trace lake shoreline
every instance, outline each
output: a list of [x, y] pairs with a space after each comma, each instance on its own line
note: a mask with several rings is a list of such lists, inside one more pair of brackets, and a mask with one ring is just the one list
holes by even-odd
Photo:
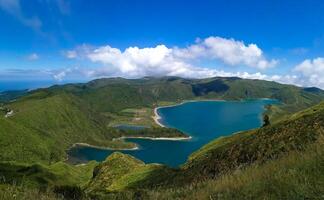
[[225, 101], [227, 100], [215, 99], [207, 99], [203, 100], [185, 100], [179, 103], [176, 103], [171, 105], [163, 106], [159, 106], [154, 108], [154, 116], [152, 116], [153, 119], [156, 124], [161, 127], [166, 127], [166, 126], [162, 124], [159, 120], [163, 119], [162, 118], [158, 113], [158, 109], [163, 108], [173, 107], [185, 104], [186, 103], [194, 102], [209, 101]]
[[93, 145], [86, 143], [74, 143], [70, 149], [72, 148], [83, 147], [89, 147], [97, 149], [107, 150], [118, 151], [124, 151], [139, 150], [139, 148], [140, 147], [136, 146], [132, 148], [117, 148], [105, 147]]
[[[158, 109], [163, 108], [173, 107], [185, 104], [185, 103], [198, 102], [220, 102], [237, 101], [245, 101], [250, 99], [248, 99], [231, 100], [217, 99], [202, 99], [200, 100], [183, 100], [182, 102], [173, 104], [172, 105], [160, 106], [154, 108], [154, 116], [152, 116], [153, 119], [156, 124], [161, 127], [166, 127], [166, 126], [162, 124], [159, 120], [163, 118], [158, 114]], [[270, 98], [257, 98], [255, 99], [251, 99], [252, 100], [273, 100]]]
[[[276, 103], [271, 101], [262, 101], [269, 99], [244, 100], [230, 101], [210, 99], [208, 100], [193, 100], [174, 103], [163, 104], [167, 106], [156, 107], [155, 110], [163, 119], [159, 122], [168, 126], [186, 130], [187, 136], [183, 135], [171, 134], [162, 135], [137, 134], [121, 134], [112, 140], [119, 144], [124, 141], [138, 144], [140, 150], [128, 151], [120, 151], [140, 159], [147, 163], [163, 163], [172, 167], [176, 167], [184, 163], [191, 154], [217, 138], [231, 135], [241, 131], [251, 130], [257, 128], [261, 125], [261, 117], [266, 105]], [[88, 162], [84, 160], [95, 160], [99, 162], [103, 160], [115, 150], [100, 150], [100, 148], [94, 149], [90, 147], [78, 147], [70, 153], [71, 161], [76, 158], [80, 160], [75, 162]], [[178, 107], [162, 110], [157, 109], [167, 107], [171, 107], [183, 104], [188, 102], [202, 102], [200, 103], [189, 103], [183, 106], [184, 108], [178, 109]], [[227, 118], [223, 115], [226, 110]], [[178, 118], [172, 118], [175, 114]], [[189, 118], [183, 119], [184, 115]], [[152, 109], [150, 114], [153, 115]], [[231, 125], [235, 123], [235, 127]], [[154, 124], [155, 128], [158, 126]], [[169, 122], [169, 116], [171, 117]]]
[[163, 118], [158, 114], [158, 109], [163, 107], [157, 107], [155, 108], [154, 109], [154, 116], [152, 116], [153, 119], [156, 124], [161, 127], [165, 127], [162, 123], [161, 124], [159, 120]]
[[123, 137], [115, 138], [114, 139], [114, 140], [123, 139], [139, 139], [156, 140], [165, 140], [174, 141], [191, 140], [192, 138], [192, 136], [186, 137], [154, 137], [138, 136], [121, 136]]

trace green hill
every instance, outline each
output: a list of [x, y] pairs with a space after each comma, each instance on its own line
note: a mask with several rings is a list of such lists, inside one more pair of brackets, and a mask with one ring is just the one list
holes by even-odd
[[207, 178], [216, 178], [221, 175], [228, 172], [254, 163], [261, 164], [269, 160], [276, 159], [285, 154], [291, 151], [303, 151], [311, 144], [315, 143], [324, 133], [324, 101], [320, 104], [315, 106], [295, 114], [294, 114], [287, 119], [272, 125], [249, 131], [237, 133], [228, 137], [223, 137], [211, 142], [190, 156], [187, 162], [182, 168], [186, 171], [185, 174], [187, 178], [191, 176], [195, 180]]
[[132, 147], [132, 144], [125, 144], [121, 141], [111, 141], [113, 134], [107, 130], [105, 123], [106, 119], [93, 112], [91, 108], [73, 95], [63, 93], [41, 98], [42, 93], [32, 93], [32, 95], [26, 96], [12, 103], [6, 105], [7, 108], [13, 111], [13, 115], [9, 117], [0, 116], [0, 144], [2, 148], [0, 150], [0, 161], [20, 161], [32, 163], [36, 161], [53, 162], [65, 159], [66, 155], [65, 151], [76, 142], [84, 142], [95, 145], [104, 146]]
[[[262, 165], [255, 164], [245, 168], [236, 170], [232, 173], [223, 175], [216, 179], [209, 179], [199, 183], [180, 187], [168, 188], [161, 188], [154, 190], [147, 190], [145, 196], [148, 199], [225, 199], [263, 199], [322, 199], [324, 192], [324, 164], [324, 152], [323, 150], [324, 140], [322, 135], [317, 142], [309, 146], [302, 152], [290, 152], [277, 159], [269, 161]], [[131, 199], [134, 195], [129, 195]]]

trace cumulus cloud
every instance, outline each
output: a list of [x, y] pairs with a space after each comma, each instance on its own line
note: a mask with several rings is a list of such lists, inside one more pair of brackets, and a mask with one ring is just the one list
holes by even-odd
[[91, 74], [113, 74], [125, 77], [160, 76], [164, 75], [190, 77], [207, 77], [216, 75], [219, 71], [202, 67], [193, 63], [205, 60], [222, 62], [229, 66], [240, 65], [251, 67], [258, 69], [264, 69], [275, 66], [278, 62], [275, 60], [267, 60], [264, 56], [262, 50], [254, 44], [245, 45], [243, 42], [219, 37], [209, 37], [203, 40], [198, 39], [194, 44], [184, 48], [175, 47], [170, 48], [162, 44], [154, 47], [142, 48], [136, 47], [129, 47], [124, 50], [112, 47], [108, 45], [99, 47], [92, 47], [85, 45], [80, 46], [72, 50], [64, 52], [67, 58], [84, 58], [96, 63], [100, 63], [104, 66], [91, 72]]
[[278, 62], [277, 60], [267, 60], [264, 56], [262, 50], [255, 44], [250, 44], [246, 45], [241, 41], [237, 41], [233, 39], [229, 39], [218, 37], [209, 37], [201, 41], [198, 39], [195, 44], [183, 49], [176, 49], [174, 53], [180, 57], [189, 58], [205, 58], [218, 59], [229, 65], [244, 65], [261, 69], [264, 69], [275, 66]]
[[209, 37], [203, 40], [196, 40], [196, 43], [185, 48], [173, 47], [175, 48], [169, 48], [164, 45], [159, 45], [155, 47], [148, 48], [128, 47], [123, 53], [120, 49], [114, 48], [108, 45], [95, 49], [87, 55], [90, 60], [97, 62], [101, 62], [105, 64], [110, 64], [117, 67], [120, 67], [122, 71], [138, 69], [138, 65], [141, 65], [141, 68], [145, 67], [154, 68], [163, 66], [168, 67], [171, 65], [177, 64], [181, 66], [186, 65], [193, 60], [219, 60], [228, 65], [243, 65], [260, 69], [264, 69], [275, 66], [278, 61], [265, 59], [262, 50], [254, 44], [245, 45], [243, 42], [219, 37]]
[[104, 64], [115, 71], [126, 76], [132, 77], [136, 77], [150, 75], [154, 76], [161, 75], [180, 75], [178, 74], [186, 75], [187, 71], [188, 73], [192, 67], [190, 64], [174, 56], [173, 50], [168, 48], [164, 45], [159, 45], [152, 48], [147, 48], [129, 47], [123, 52], [119, 49], [108, 46], [101, 47], [94, 50], [86, 55], [90, 60], [94, 62], [100, 62]]
[[30, 54], [28, 57], [27, 55], [27, 59], [31, 61], [38, 60], [39, 59], [39, 55], [35, 53]]
[[22, 11], [21, 7], [20, 2], [19, 0], [0, 0], [0, 8], [16, 18], [23, 24], [26, 26], [33, 28], [35, 30], [40, 30], [42, 23], [40, 19], [36, 16], [32, 17], [26, 17]]
[[312, 60], [308, 59], [305, 60], [301, 63], [297, 65], [294, 69], [294, 71], [300, 73], [301, 75], [301, 80], [303, 83], [301, 84], [308, 86], [316, 86], [322, 88], [324, 88], [324, 59], [323, 57], [319, 57]]

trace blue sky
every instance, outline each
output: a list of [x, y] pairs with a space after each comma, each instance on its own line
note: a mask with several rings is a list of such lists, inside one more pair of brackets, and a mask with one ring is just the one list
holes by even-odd
[[291, 0], [283, 1], [276, 0], [268, 1], [255, 0], [237, 1], [204, 0], [196, 1], [174, 0], [109, 0], [105, 1], [67, 0], [0, 0], [0, 79], [15, 80], [54, 80], [58, 82], [72, 80], [88, 80], [101, 77], [121, 76], [129, 78], [170, 75], [199, 78], [213, 76], [239, 76], [245, 78], [256, 78], [306, 86], [315, 86], [324, 88], [324, 1]]

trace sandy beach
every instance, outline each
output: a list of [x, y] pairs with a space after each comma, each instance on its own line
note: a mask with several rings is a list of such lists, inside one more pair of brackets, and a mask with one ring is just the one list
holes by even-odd
[[161, 127], [165, 127], [163, 124], [158, 121], [161, 119], [161, 118], [158, 113], [157, 110], [162, 107], [158, 107], [154, 108], [154, 116], [151, 117], [154, 119], [155, 123]]

